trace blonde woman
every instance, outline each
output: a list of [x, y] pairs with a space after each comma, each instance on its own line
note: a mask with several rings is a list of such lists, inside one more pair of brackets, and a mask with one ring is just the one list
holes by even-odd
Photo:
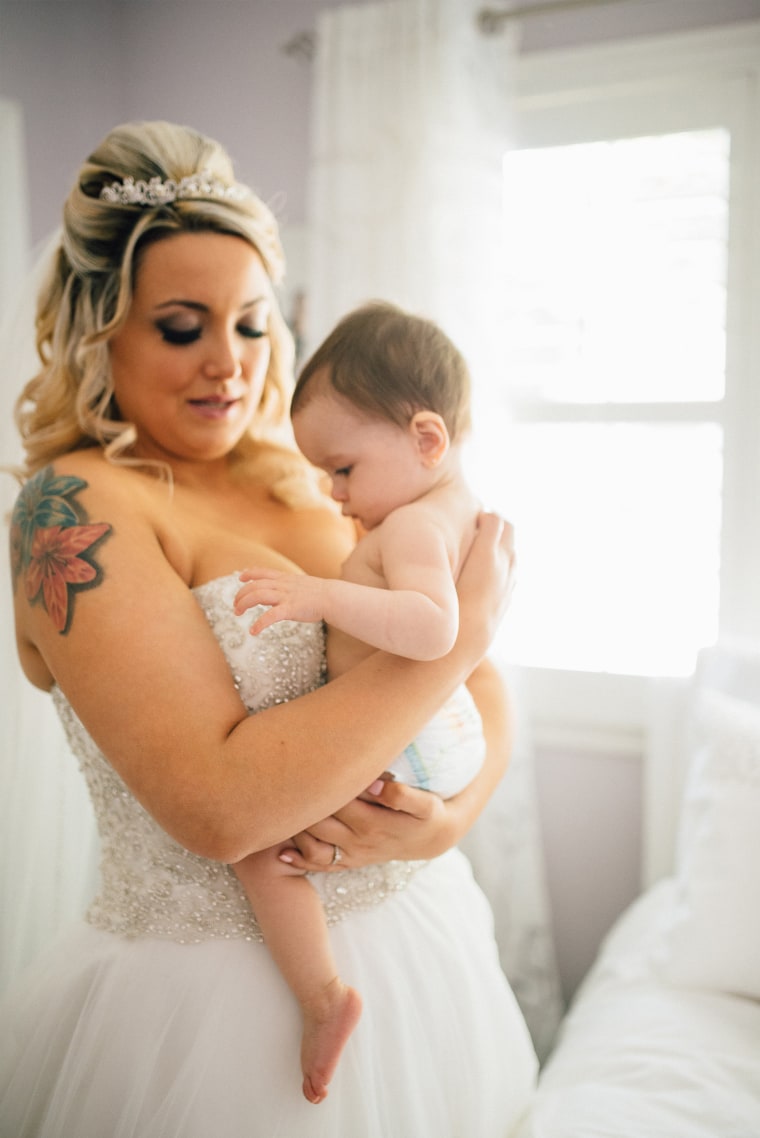
[[[461, 631], [451, 652], [435, 662], [414, 662], [378, 652], [326, 686], [322, 627], [285, 622], [265, 640], [251, 637], [232, 607], [241, 568], [252, 563], [334, 576], [355, 542], [354, 528], [321, 497], [309, 469], [281, 433], [291, 380], [291, 344], [274, 295], [283, 262], [274, 218], [250, 190], [238, 183], [223, 148], [191, 130], [162, 122], [117, 127], [88, 157], [64, 206], [62, 239], [39, 297], [37, 332], [41, 368], [20, 393], [19, 423], [27, 457], [11, 532], [16, 633], [21, 666], [31, 683], [51, 693], [90, 788], [102, 838], [101, 884], [85, 918], [37, 960], [1, 1012], [0, 1133], [22, 1136], [153, 1138], [313, 1138], [318, 1135], [501, 1138], [511, 1133], [529, 1100], [536, 1065], [525, 1026], [499, 968], [486, 906], [454, 845], [475, 819], [503, 769], [510, 735], [503, 695], [484, 654], [508, 598], [512, 558], [509, 527], [485, 515], [460, 578]], [[292, 837], [293, 865], [325, 870], [339, 847], [342, 860], [319, 877], [341, 967], [376, 1005], [353, 1033], [329, 1099], [317, 1110], [300, 1095], [298, 1008], [261, 942], [261, 931], [229, 863]], [[481, 776], [451, 800], [374, 780], [459, 684], [468, 680], [484, 720], [488, 754]]]

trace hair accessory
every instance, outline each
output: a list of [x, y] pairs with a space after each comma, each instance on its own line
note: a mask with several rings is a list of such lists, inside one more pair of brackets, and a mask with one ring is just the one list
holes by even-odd
[[123, 182], [114, 182], [101, 188], [99, 197], [104, 201], [120, 204], [152, 207], [171, 203], [177, 200], [209, 198], [230, 201], [241, 201], [251, 196], [251, 191], [247, 186], [237, 183], [227, 184], [214, 177], [208, 169], [198, 174], [187, 176], [178, 181], [164, 180], [156, 176], [148, 181], [136, 180], [128, 175]]

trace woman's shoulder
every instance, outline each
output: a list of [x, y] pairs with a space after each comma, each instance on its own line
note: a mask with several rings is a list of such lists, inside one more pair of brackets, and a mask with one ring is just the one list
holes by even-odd
[[100, 471], [107, 472], [110, 466], [105, 459], [102, 450], [98, 447], [94, 447], [71, 451], [53, 458], [43, 466], [39, 467], [29, 475], [28, 482], [41, 481], [52, 476], [65, 477], [98, 478]]
[[122, 519], [143, 517], [150, 529], [155, 529], [172, 494], [166, 483], [133, 467], [118, 466], [108, 461], [99, 448], [71, 452], [59, 457], [32, 473], [22, 485], [14, 507], [15, 519], [29, 524], [32, 518], [38, 526], [48, 517], [48, 525], [54, 524], [53, 518], [65, 525], [67, 519], [101, 516], [112, 524]]
[[71, 480], [80, 484], [79, 489], [90, 488], [94, 491], [117, 495], [121, 494], [139, 498], [141, 486], [146, 493], [153, 487], [163, 486], [163, 492], [166, 493], [167, 481], [146, 470], [142, 472], [139, 467], [109, 461], [98, 446], [69, 452], [54, 459], [48, 464], [33, 473], [26, 484], [38, 487], [52, 482]]

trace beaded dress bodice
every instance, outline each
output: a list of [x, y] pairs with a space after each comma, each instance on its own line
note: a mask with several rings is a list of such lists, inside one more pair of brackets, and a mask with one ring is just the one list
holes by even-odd
[[[173, 840], [140, 805], [89, 736], [60, 689], [53, 688], [53, 698], [72, 749], [87, 780], [101, 839], [101, 880], [99, 892], [88, 911], [86, 920], [100, 929], [128, 936], [154, 936], [192, 943], [216, 937], [262, 940], [261, 933], [242, 889], [231, 867], [190, 853]], [[280, 621], [255, 638], [247, 633], [254, 614], [236, 617], [231, 604], [240, 584], [237, 573], [213, 581], [192, 590], [224, 652], [241, 698], [251, 714], [318, 688], [325, 679], [324, 635], [322, 625]], [[322, 897], [329, 924], [337, 922], [354, 909], [366, 909], [382, 902], [391, 893], [403, 889], [421, 863], [394, 862], [333, 874], [314, 874], [311, 878]]]

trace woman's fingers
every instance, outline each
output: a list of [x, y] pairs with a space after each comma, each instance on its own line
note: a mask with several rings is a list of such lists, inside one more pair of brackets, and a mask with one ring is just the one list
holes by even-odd
[[[373, 794], [371, 789], [361, 796], [361, 801], [383, 806], [390, 810], [408, 815], [412, 818], [422, 821], [426, 821], [432, 818], [437, 808], [437, 796], [425, 790], [421, 790], [393, 780], [379, 781], [378, 792]], [[342, 818], [344, 812], [339, 810], [337, 817]], [[374, 789], [378, 784], [372, 784]]]
[[[319, 823], [323, 832], [326, 830], [333, 834], [335, 840], [319, 838], [309, 831], [305, 831], [293, 837], [290, 846], [281, 851], [280, 858], [296, 868], [309, 872], [337, 871], [352, 866], [349, 851], [338, 841], [346, 832], [346, 828], [334, 819], [328, 819], [323, 823]], [[337, 845], [340, 852], [337, 857], [335, 852]], [[332, 822], [332, 826], [327, 825]]]
[[476, 535], [461, 571], [457, 584], [460, 606], [460, 635], [471, 636], [486, 652], [508, 607], [514, 584], [514, 572], [515, 560], [513, 527], [497, 515], [484, 513], [479, 516]]

